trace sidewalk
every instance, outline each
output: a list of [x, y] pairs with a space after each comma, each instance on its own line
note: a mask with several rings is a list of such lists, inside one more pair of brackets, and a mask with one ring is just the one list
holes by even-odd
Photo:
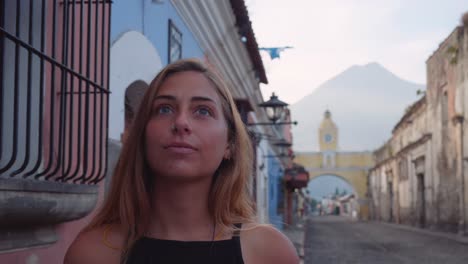
[[444, 238], [456, 241], [463, 244], [468, 244], [468, 236], [464, 236], [453, 233], [438, 231], [428, 229], [424, 229], [416, 227], [400, 224], [391, 223], [378, 221], [371, 221], [375, 223], [380, 223], [386, 225], [396, 228], [402, 229], [404, 230], [411, 231], [423, 234], [428, 235]]
[[301, 223], [294, 226], [285, 226], [285, 227], [282, 231], [292, 242], [296, 248], [296, 249], [301, 260], [300, 263], [304, 263], [304, 244], [305, 232], [304, 223]]

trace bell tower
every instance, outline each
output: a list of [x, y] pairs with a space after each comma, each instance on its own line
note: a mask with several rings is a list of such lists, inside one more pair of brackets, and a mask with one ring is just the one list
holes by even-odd
[[331, 112], [327, 109], [324, 114], [324, 117], [320, 125], [318, 134], [319, 136], [319, 143], [320, 151], [325, 152], [329, 152], [329, 151], [333, 152], [337, 151], [338, 147], [338, 129], [331, 117]]

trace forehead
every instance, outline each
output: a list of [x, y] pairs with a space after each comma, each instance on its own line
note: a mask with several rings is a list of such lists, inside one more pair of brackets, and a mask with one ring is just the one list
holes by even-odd
[[157, 95], [171, 95], [179, 98], [199, 96], [200, 97], [206, 97], [211, 99], [215, 102], [221, 104], [221, 100], [216, 87], [210, 80], [201, 73], [192, 71], [188, 71], [186, 72], [176, 73], [167, 78], [162, 84], [158, 90]]

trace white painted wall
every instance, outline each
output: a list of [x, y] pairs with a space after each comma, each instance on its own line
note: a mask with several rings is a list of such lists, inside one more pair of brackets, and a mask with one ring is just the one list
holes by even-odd
[[120, 136], [124, 129], [124, 102], [125, 92], [128, 86], [135, 81], [140, 80], [144, 81], [149, 84], [156, 75], [163, 67], [159, 53], [149, 40], [142, 34], [136, 31], [130, 31], [125, 33], [113, 43], [111, 47], [110, 68], [110, 85], [109, 124], [109, 137], [116, 140], [120, 140]]
[[266, 140], [262, 140], [259, 145], [257, 149], [257, 166], [256, 164], [257, 172], [256, 178], [257, 186], [256, 185], [257, 191], [256, 197], [257, 201], [257, 211], [258, 221], [261, 223], [269, 223], [268, 214], [269, 216], [268, 207], [269, 209], [268, 200], [268, 189], [269, 185], [268, 180], [268, 160], [264, 156], [268, 154], [268, 144]]

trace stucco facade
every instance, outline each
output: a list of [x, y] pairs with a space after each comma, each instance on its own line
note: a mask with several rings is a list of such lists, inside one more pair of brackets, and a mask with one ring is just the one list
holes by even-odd
[[[70, 1], [37, 0], [33, 1], [2, 1], [2, 18], [0, 25], [3, 31], [0, 49], [0, 63], [8, 66], [8, 70], [1, 70], [2, 87], [0, 129], [0, 235], [0, 263], [62, 263], [66, 250], [78, 233], [92, 217], [93, 211], [102, 201], [104, 188], [103, 180], [106, 170], [106, 152], [109, 81], [109, 33], [111, 4], [107, 1], [80, 2]], [[17, 34], [18, 41], [11, 40]], [[21, 28], [21, 34], [14, 29]]]
[[393, 134], [386, 144], [374, 153], [378, 164], [369, 173], [369, 192], [372, 202], [372, 218], [377, 219], [461, 233], [466, 233], [467, 205], [468, 193], [466, 189], [467, 175], [466, 153], [467, 149], [466, 139], [466, 123], [464, 119], [467, 113], [468, 65], [468, 25], [458, 27], [440, 44], [438, 48], [427, 61], [427, 89], [424, 96], [408, 108], [406, 112], [394, 129]]
[[[25, 5], [17, 1], [9, 1], [7, 26], [0, 22], [10, 35], [4, 38], [15, 36], [16, 20], [14, 15], [21, 14], [21, 42], [29, 44], [19, 48], [21, 55], [15, 61], [13, 41], [7, 40], [1, 45], [3, 65], [18, 65], [2, 72], [3, 82], [18, 82], [18, 85], [9, 85], [1, 100], [7, 103], [2, 112], [8, 118], [0, 119], [0, 186], [0, 227], [7, 232], [0, 232], [0, 263], [62, 263], [66, 250], [78, 233], [89, 221], [105, 195], [120, 149], [126, 126], [137, 107], [139, 99], [159, 70], [172, 61], [183, 58], [199, 58], [217, 69], [227, 81], [232, 90], [244, 122], [255, 120], [264, 121], [266, 116], [256, 105], [264, 100], [259, 87], [259, 82], [268, 83], [244, 2], [240, 0], [211, 1], [143, 0], [91, 1], [84, 2], [41, 0]], [[257, 202], [263, 206], [259, 217], [264, 223], [269, 221], [268, 213], [270, 177], [278, 181], [281, 170], [269, 170], [279, 164], [273, 164], [255, 176]], [[32, 52], [32, 60], [27, 60], [29, 45], [45, 54], [48, 61]], [[279, 129], [252, 127], [251, 131], [263, 133], [267, 130], [279, 135]], [[41, 34], [47, 39], [45, 48], [38, 44]], [[264, 141], [265, 149], [276, 152], [271, 143]], [[246, 42], [241, 41], [239, 27], [247, 38]], [[10, 124], [10, 114], [17, 121], [14, 127]], [[36, 10], [33, 17], [26, 14], [31, 14], [29, 6]], [[39, 60], [46, 60], [45, 66], [41, 69]], [[13, 6], [22, 7], [20, 12], [14, 11]], [[15, 74], [13, 70], [22, 70], [22, 75]], [[263, 157], [256, 160], [258, 168]], [[38, 115], [44, 116], [43, 126]], [[38, 94], [44, 93], [44, 103]], [[16, 173], [25, 170], [28, 175]], [[28, 67], [34, 70], [28, 75]], [[41, 151], [48, 155], [40, 157]], [[31, 120], [28, 126], [24, 119]], [[10, 139], [19, 136], [20, 140]], [[28, 78], [34, 80], [27, 84]]]
[[[259, 87], [260, 82], [266, 83], [267, 81], [263, 66], [244, 2], [240, 0], [222, 1], [189, 1], [171, 0], [159, 1], [141, 0], [137, 1], [123, 0], [114, 3], [113, 7], [110, 85], [111, 89], [110, 104], [109, 137], [114, 140], [111, 144], [117, 144], [115, 150], [119, 149], [119, 141], [125, 139], [125, 129], [130, 124], [132, 113], [136, 111], [138, 99], [150, 82], [161, 69], [169, 63], [174, 53], [171, 44], [171, 27], [175, 27], [180, 41], [180, 58], [198, 58], [220, 73], [230, 88], [244, 123], [252, 123], [267, 120], [264, 111], [256, 105], [264, 100]], [[263, 158], [267, 152], [275, 153], [276, 149], [268, 141], [264, 141], [261, 145], [257, 145], [256, 168], [253, 173], [251, 191], [257, 203], [259, 221], [266, 224], [271, 220], [269, 206], [277, 203], [278, 195], [276, 184], [274, 192], [269, 190], [273, 183], [280, 181], [281, 171], [277, 167], [282, 165]], [[251, 134], [273, 134], [281, 137], [279, 129], [265, 127], [249, 126]], [[241, 33], [248, 37], [245, 42], [241, 41]], [[116, 154], [110, 157], [118, 158]]]

